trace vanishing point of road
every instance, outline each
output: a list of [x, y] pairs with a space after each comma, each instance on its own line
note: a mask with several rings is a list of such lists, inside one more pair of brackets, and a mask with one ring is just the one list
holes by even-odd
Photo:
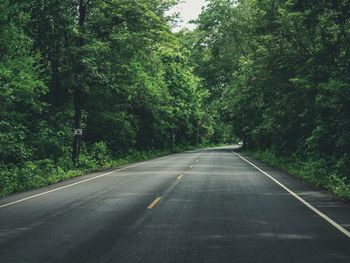
[[315, 262], [350, 262], [350, 205], [326, 193], [310, 187], [279, 171], [243, 155], [236, 154], [233, 147], [222, 147], [187, 152], [171, 155], [113, 170], [92, 174], [47, 187], [11, 196], [0, 200], [0, 262], [4, 263], [99, 262], [185, 263], [220, 262], [250, 262], [254, 263]]

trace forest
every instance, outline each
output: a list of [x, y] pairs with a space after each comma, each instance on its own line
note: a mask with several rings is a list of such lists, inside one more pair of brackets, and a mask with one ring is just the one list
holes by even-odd
[[171, 30], [177, 19], [176, 15], [169, 15], [168, 10], [177, 4], [177, 0], [74, 0], [68, 1], [46, 0], [0, 0], [0, 196], [53, 183], [91, 171], [149, 158], [194, 147], [243, 141], [245, 153], [285, 170], [309, 183], [328, 190], [343, 198], [350, 198], [350, 2], [343, 0], [327, 1], [291, 0], [207, 0], [207, 6], [195, 22], [197, 28], [192, 31], [184, 29], [176, 33]]
[[325, 188], [344, 198], [350, 198], [350, 64], [350, 2], [343, 0], [326, 1], [294, 0], [212, 0], [198, 19], [198, 30], [193, 33], [189, 32], [183, 35], [190, 47], [192, 39], [197, 39], [190, 57], [194, 62], [196, 74], [203, 79], [204, 85], [218, 102], [222, 121], [230, 126], [233, 134], [243, 140], [248, 153], [257, 158], [283, 169], [316, 186]]

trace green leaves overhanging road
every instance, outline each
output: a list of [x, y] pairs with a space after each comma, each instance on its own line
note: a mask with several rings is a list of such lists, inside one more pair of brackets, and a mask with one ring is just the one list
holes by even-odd
[[[185, 42], [192, 50], [192, 59], [196, 65], [195, 72], [204, 79], [204, 86], [208, 88], [220, 110], [221, 120], [232, 126], [232, 133], [244, 140], [246, 147], [255, 152], [255, 156], [291, 172], [316, 185], [326, 187], [342, 197], [350, 198], [349, 180], [350, 176], [350, 48], [350, 1], [315, 1], [293, 0], [282, 1], [270, 0], [243, 0], [239, 1], [221, 0], [211, 0], [197, 22], [200, 29], [194, 32], [184, 32]], [[191, 45], [195, 39], [195, 45]]]
[[[43, 1], [1, 0], [0, 8], [0, 195], [59, 181], [75, 169], [94, 169], [113, 165], [113, 160], [130, 156], [146, 157], [159, 150], [169, 151], [179, 147], [209, 143], [233, 142], [234, 138], [243, 140], [245, 147], [261, 158], [285, 169], [317, 185], [323, 186], [343, 197], [349, 197], [350, 159], [350, 67], [350, 5], [348, 1], [254, 0], [210, 0], [197, 21], [198, 28], [192, 32], [184, 30], [173, 34], [170, 28], [173, 18], [167, 15], [167, 10], [176, 4], [176, 0], [150, 0], [146, 1], [106, 0]], [[82, 137], [74, 136], [74, 130], [84, 132]]]
[[[83, 169], [94, 169], [100, 166], [112, 165], [114, 159], [154, 156], [154, 150], [167, 150], [196, 144], [222, 140], [215, 137], [215, 125], [205, 105], [209, 93], [200, 80], [193, 72], [193, 66], [188, 60], [189, 52], [171, 31], [169, 24], [172, 18], [164, 13], [177, 2], [172, 0], [166, 1], [81, 0], [77, 1], [17, 1], [3, 0], [0, 9], [0, 39], [1, 43], [0, 64], [0, 163], [1, 167], [0, 192], [4, 194], [58, 181], [69, 170], [74, 168], [71, 159]], [[74, 129], [83, 131], [83, 137], [74, 136]]]

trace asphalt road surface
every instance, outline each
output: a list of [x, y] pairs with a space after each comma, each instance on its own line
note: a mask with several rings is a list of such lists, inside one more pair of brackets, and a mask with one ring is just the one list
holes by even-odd
[[303, 184], [287, 175], [245, 156], [241, 157], [232, 152], [233, 146], [180, 153], [132, 165], [119, 170], [93, 174], [48, 187], [11, 196], [0, 200], [0, 263], [83, 262], [148, 262], [152, 263], [217, 262], [251, 262], [255, 263], [314, 262], [350, 262], [350, 208], [348, 204]]

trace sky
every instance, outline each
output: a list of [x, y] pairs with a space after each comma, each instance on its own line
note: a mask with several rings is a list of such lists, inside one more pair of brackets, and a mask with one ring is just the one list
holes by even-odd
[[188, 23], [191, 19], [192, 20], [196, 19], [201, 12], [202, 5], [203, 6], [205, 6], [205, 0], [185, 0], [176, 7], [174, 11], [180, 12], [181, 17], [183, 21], [176, 30], [183, 28], [187, 27], [186, 28], [192, 29], [196, 26]]

